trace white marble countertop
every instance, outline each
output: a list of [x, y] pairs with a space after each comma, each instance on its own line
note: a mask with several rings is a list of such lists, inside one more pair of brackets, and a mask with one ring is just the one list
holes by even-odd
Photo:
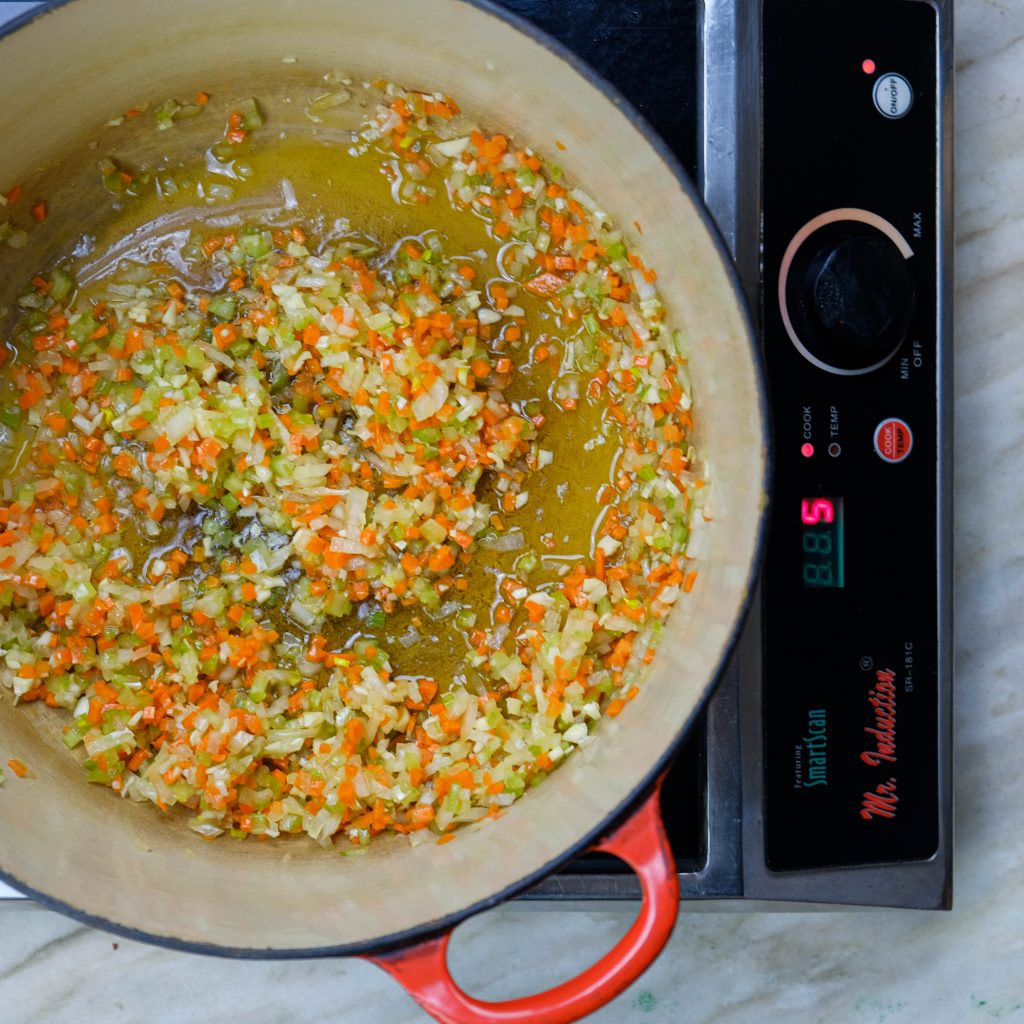
[[[956, 573], [956, 845], [955, 910], [949, 914], [902, 912], [780, 913], [684, 912], [666, 952], [639, 982], [592, 1020], [618, 1024], [661, 1022], [764, 1024], [776, 1021], [883, 1024], [1024, 1020], [1024, 759], [1024, 692], [1019, 675], [1024, 648], [1019, 615], [1024, 597], [1024, 536], [1009, 499], [1024, 488], [1024, 0], [962, 0], [957, 6], [957, 108]], [[175, 953], [111, 937], [34, 906], [6, 905], [0, 911], [0, 1019], [13, 1024], [82, 1022], [186, 1024], [229, 1020], [241, 1012], [256, 1024], [317, 1020], [372, 1024], [424, 1021], [425, 1016], [384, 973], [361, 961], [235, 962]], [[632, 912], [622, 909], [543, 909], [506, 905], [463, 925], [454, 943], [453, 966], [457, 978], [481, 998], [509, 997], [555, 984], [595, 960], [626, 930]], [[511, 950], [519, 968], [495, 978], [494, 963], [506, 960]], [[0, 3], [0, 18], [22, 5]]]

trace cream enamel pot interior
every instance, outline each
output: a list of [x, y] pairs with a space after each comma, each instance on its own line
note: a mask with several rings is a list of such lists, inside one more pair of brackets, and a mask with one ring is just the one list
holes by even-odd
[[[527, 886], [621, 820], [662, 770], [711, 687], [730, 645], [750, 589], [765, 499], [766, 449], [761, 375], [734, 277], [691, 186], [653, 135], [617, 97], [555, 45], [488, 7], [458, 0], [271, 0], [239, 2], [70, 0], [24, 20], [0, 40], [0, 187], [18, 184], [48, 199], [49, 216], [19, 252], [0, 245], [0, 307], [10, 307], [19, 285], [100, 220], [108, 202], [95, 167], [105, 152], [90, 145], [99, 126], [134, 103], [207, 91], [226, 100], [253, 95], [267, 102], [306, 87], [332, 68], [454, 95], [472, 120], [550, 153], [559, 138], [565, 171], [605, 204], [620, 225], [642, 224], [641, 247], [673, 320], [689, 338], [699, 444], [712, 473], [709, 527], [698, 585], [675, 612], [642, 692], [620, 717], [599, 723], [600, 740], [577, 754], [502, 817], [443, 846], [379, 840], [367, 857], [342, 859], [310, 842], [202, 842], [173, 814], [164, 816], [86, 783], [74, 758], [59, 744], [59, 717], [38, 705], [17, 709], [0, 697], [0, 758], [21, 757], [37, 776], [0, 789], [0, 876], [81, 919], [149, 941], [215, 954], [286, 957], [377, 952], [432, 933]], [[156, 132], [149, 117], [146, 133], [127, 125], [121, 151], [187, 144], [188, 132]], [[301, 105], [296, 103], [292, 128], [301, 129]]]

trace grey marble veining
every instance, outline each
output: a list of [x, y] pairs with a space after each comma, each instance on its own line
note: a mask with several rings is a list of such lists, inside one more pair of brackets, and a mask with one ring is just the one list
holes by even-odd
[[[1024, 487], [1024, 0], [965, 0], [957, 5], [958, 99], [956, 578], [956, 909], [948, 916], [907, 912], [771, 913], [684, 912], [667, 951], [641, 981], [593, 1019], [608, 1024], [651, 1022], [755, 1024], [797, 1020], [810, 1024], [1024, 1021], [1024, 687], [1019, 678], [1024, 655], [1024, 537], [1014, 509]], [[259, 1024], [315, 1020], [399, 1024], [426, 1018], [384, 974], [360, 961], [243, 963], [202, 958], [121, 941], [30, 905], [0, 909], [0, 1019], [11, 1024], [76, 1024], [103, 1019], [109, 1024], [223, 1022], [240, 1014]], [[484, 998], [521, 994], [560, 981], [602, 954], [629, 924], [628, 909], [540, 909], [505, 906], [463, 925], [455, 942], [452, 964], [459, 981]]]

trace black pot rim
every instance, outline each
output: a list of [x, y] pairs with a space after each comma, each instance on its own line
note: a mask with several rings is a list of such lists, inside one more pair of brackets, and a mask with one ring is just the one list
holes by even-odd
[[[179, 939], [132, 928], [81, 910], [25, 884], [0, 868], [0, 880], [48, 908], [91, 926], [136, 941], [182, 952], [249, 960], [291, 960], [349, 956], [370, 957], [422, 942], [454, 929], [461, 922], [525, 892], [624, 822], [652, 789], [659, 776], [671, 765], [692, 725], [705, 706], [735, 648], [752, 601], [765, 544], [772, 460], [764, 365], [745, 298], [727, 247], [692, 181], [671, 150], [638, 110], [613, 86], [562, 43], [517, 14], [497, 6], [492, 0], [459, 0], [498, 19], [555, 54], [616, 105], [643, 136], [674, 177], [680, 189], [691, 200], [720, 257], [746, 328], [745, 335], [758, 379], [758, 410], [763, 426], [764, 456], [761, 490], [762, 501], [753, 556], [748, 570], [743, 599], [728, 641], [694, 708], [652, 769], [617, 806], [610, 810], [602, 822], [543, 866], [489, 896], [451, 914], [402, 931], [359, 942], [307, 948], [235, 947]], [[48, 0], [0, 25], [0, 40], [50, 12], [75, 0]]]

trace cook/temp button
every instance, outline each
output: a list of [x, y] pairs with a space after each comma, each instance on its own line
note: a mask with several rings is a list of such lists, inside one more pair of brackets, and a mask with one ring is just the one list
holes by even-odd
[[889, 418], [879, 423], [874, 433], [874, 449], [877, 455], [886, 462], [895, 464], [904, 460], [910, 453], [913, 443], [912, 431], [907, 423], [897, 418]]

